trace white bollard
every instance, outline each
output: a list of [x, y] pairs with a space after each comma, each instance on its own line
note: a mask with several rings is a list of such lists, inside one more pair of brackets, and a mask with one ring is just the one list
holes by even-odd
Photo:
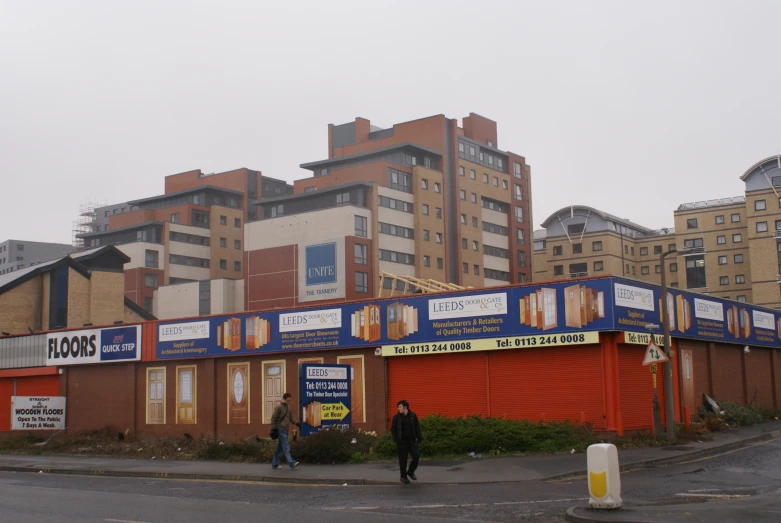
[[587, 452], [588, 484], [590, 496], [589, 507], [597, 509], [616, 509], [622, 507], [619, 464], [616, 445], [608, 444], [595, 444], [588, 447]]

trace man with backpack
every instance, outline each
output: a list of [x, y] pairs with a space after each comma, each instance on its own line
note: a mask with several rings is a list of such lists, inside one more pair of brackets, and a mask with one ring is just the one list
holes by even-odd
[[276, 430], [278, 442], [272, 461], [272, 468], [275, 469], [279, 468], [282, 454], [284, 454], [287, 461], [291, 469], [295, 469], [300, 463], [293, 459], [290, 453], [290, 446], [288, 440], [288, 428], [291, 423], [301, 428], [301, 423], [293, 420], [292, 415], [292, 411], [288, 403], [292, 395], [287, 392], [283, 394], [283, 399], [274, 409], [271, 419], [271, 424], [272, 440]]
[[[416, 480], [415, 470], [417, 469], [420, 455], [419, 445], [422, 440], [422, 435], [419, 421], [415, 413], [409, 410], [409, 403], [405, 400], [401, 400], [397, 403], [398, 413], [393, 417], [391, 429], [393, 440], [397, 444], [400, 470], [402, 483], [409, 484], [411, 479]], [[408, 469], [407, 464], [408, 455], [411, 455], [412, 459]]]

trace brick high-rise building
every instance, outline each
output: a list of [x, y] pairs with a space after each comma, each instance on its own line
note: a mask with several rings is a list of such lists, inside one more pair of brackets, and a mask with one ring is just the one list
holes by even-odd
[[[408, 292], [411, 288], [379, 289], [382, 272], [474, 287], [495, 286], [531, 280], [531, 199], [530, 168], [522, 156], [499, 148], [497, 123], [472, 112], [459, 128], [457, 120], [438, 115], [399, 124], [387, 129], [374, 128], [366, 118], [328, 127], [328, 159], [301, 165], [315, 176], [294, 182], [294, 195], [257, 200], [259, 221], [250, 223], [245, 230], [247, 309], [295, 305], [300, 302], [350, 299], [372, 295]], [[310, 270], [331, 272], [335, 274], [314, 274]]]

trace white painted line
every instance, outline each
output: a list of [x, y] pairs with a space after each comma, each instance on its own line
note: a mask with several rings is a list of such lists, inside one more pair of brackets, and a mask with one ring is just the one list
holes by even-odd
[[562, 502], [581, 501], [590, 499], [588, 498], [564, 498], [566, 499], [542, 500], [523, 501], [513, 502], [500, 502], [492, 504], [494, 505], [509, 505], [532, 504], [536, 504], [551, 503]]
[[376, 510], [380, 508], [381, 507], [352, 507], [353, 510]]
[[109, 519], [108, 519], [103, 520], [107, 522], [122, 523], [146, 523], [148, 522], [143, 522], [131, 520], [110, 519]]
[[728, 499], [743, 498], [752, 497], [749, 495], [738, 495], [716, 494], [709, 494], [687, 493], [679, 493], [674, 496], [683, 497], [710, 498], [717, 499]]

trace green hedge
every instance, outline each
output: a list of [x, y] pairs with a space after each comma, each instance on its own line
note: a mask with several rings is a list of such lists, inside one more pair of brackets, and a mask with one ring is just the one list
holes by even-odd
[[[596, 440], [586, 427], [565, 422], [536, 423], [524, 420], [513, 420], [475, 416], [463, 418], [450, 418], [438, 415], [430, 415], [420, 420], [423, 439], [421, 446], [421, 455], [425, 457], [434, 457], [466, 455], [470, 452], [486, 455], [497, 455], [506, 453], [537, 452], [550, 453], [574, 450], [581, 451]], [[377, 454], [381, 457], [391, 457], [396, 455], [396, 446], [388, 430], [380, 439], [376, 447]]]

